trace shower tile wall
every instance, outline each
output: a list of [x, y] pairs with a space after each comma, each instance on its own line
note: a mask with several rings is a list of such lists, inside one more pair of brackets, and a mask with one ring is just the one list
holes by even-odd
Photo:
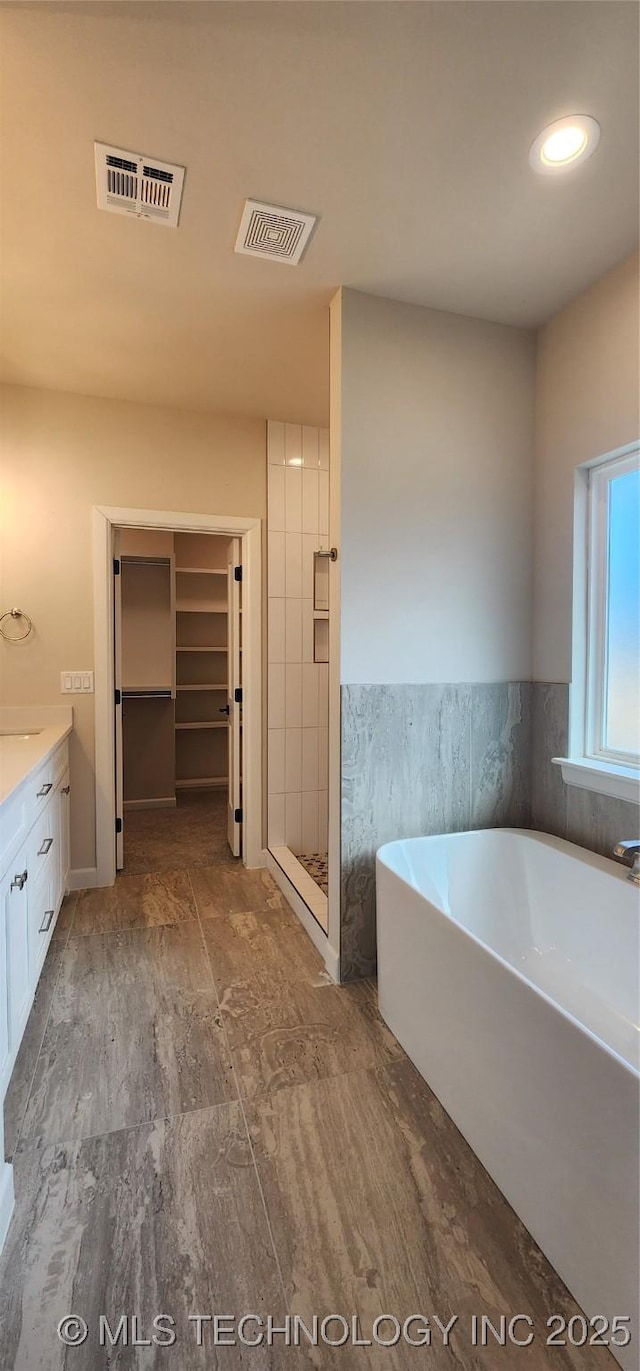
[[329, 453], [328, 430], [269, 421], [268, 426], [268, 841], [270, 846], [287, 845], [295, 854], [327, 851], [328, 666], [313, 661], [313, 552], [328, 547], [329, 498]]

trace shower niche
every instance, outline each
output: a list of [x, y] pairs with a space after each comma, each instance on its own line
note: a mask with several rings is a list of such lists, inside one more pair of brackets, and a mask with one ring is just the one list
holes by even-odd
[[329, 573], [330, 551], [318, 549], [313, 555], [313, 661], [318, 664], [328, 664], [329, 658]]

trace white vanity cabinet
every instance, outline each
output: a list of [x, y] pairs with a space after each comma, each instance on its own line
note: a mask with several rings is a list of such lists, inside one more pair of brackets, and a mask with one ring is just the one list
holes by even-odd
[[68, 740], [73, 728], [73, 711], [66, 706], [28, 707], [0, 706], [0, 1251], [6, 1238], [14, 1203], [13, 1168], [4, 1158], [3, 1103], [69, 877], [69, 777]]
[[15, 871], [9, 870], [0, 882], [0, 918], [2, 929], [0, 960], [0, 994], [1, 998], [0, 1023], [0, 1068], [3, 1092], [9, 1077], [15, 1054], [13, 1048], [20, 1034], [28, 998], [28, 954], [26, 866], [22, 866], [22, 860], [27, 854], [21, 849], [18, 866]]
[[28, 875], [26, 850], [22, 848], [19, 854], [15, 872], [9, 871], [3, 880], [2, 889], [2, 909], [4, 924], [6, 954], [7, 1008], [7, 1021], [9, 1054], [11, 1058], [15, 1056], [24, 1025], [28, 1016], [29, 998], [28, 898], [27, 887]]
[[[9, 1038], [8, 1013], [2, 1011], [7, 1002], [8, 997], [7, 988], [6, 944], [5, 937], [0, 937], [0, 1081], [5, 1081], [7, 1074], [7, 1065], [9, 1061]], [[8, 894], [8, 882], [5, 877], [0, 885], [0, 926], [4, 927], [6, 915], [6, 906]]]
[[3, 836], [0, 887], [0, 1099], [4, 1096], [32, 1003], [40, 973], [66, 889], [69, 869], [69, 785], [68, 745], [65, 739], [41, 767], [3, 803], [0, 815]]

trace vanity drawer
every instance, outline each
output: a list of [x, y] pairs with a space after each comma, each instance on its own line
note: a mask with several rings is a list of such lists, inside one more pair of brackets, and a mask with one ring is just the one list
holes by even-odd
[[56, 874], [54, 865], [48, 863], [46, 868], [29, 890], [28, 903], [28, 916], [29, 982], [34, 991], [56, 921]]
[[53, 793], [67, 766], [68, 754], [67, 746], [63, 745], [48, 759], [30, 781], [28, 791], [28, 802], [34, 818], [43, 810], [49, 798]]
[[29, 836], [28, 847], [29, 877], [36, 882], [48, 864], [57, 862], [59, 844], [58, 821], [58, 808], [55, 794], [52, 792], [35, 821]]

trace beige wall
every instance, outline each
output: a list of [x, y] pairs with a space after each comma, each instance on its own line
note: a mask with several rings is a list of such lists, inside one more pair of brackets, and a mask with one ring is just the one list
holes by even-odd
[[93, 504], [262, 517], [266, 515], [266, 430], [263, 422], [16, 387], [3, 387], [0, 392], [2, 439], [0, 466], [0, 574], [2, 607], [16, 604], [31, 615], [36, 631], [21, 648], [0, 643], [0, 697], [3, 704], [73, 704], [75, 727], [72, 743], [72, 867], [89, 869], [95, 865], [93, 696], [60, 696], [60, 672], [64, 669], [90, 669], [93, 665], [93, 613], [91, 514]]
[[640, 434], [639, 393], [639, 301], [638, 256], [632, 256], [571, 302], [539, 332], [536, 423], [534, 606], [534, 678], [545, 681], [570, 682], [571, 676], [574, 473], [576, 466], [634, 441]]
[[341, 298], [340, 433], [333, 436], [341, 451], [341, 681], [361, 683], [488, 681], [530, 677], [533, 417], [536, 344], [533, 333], [343, 290]]

